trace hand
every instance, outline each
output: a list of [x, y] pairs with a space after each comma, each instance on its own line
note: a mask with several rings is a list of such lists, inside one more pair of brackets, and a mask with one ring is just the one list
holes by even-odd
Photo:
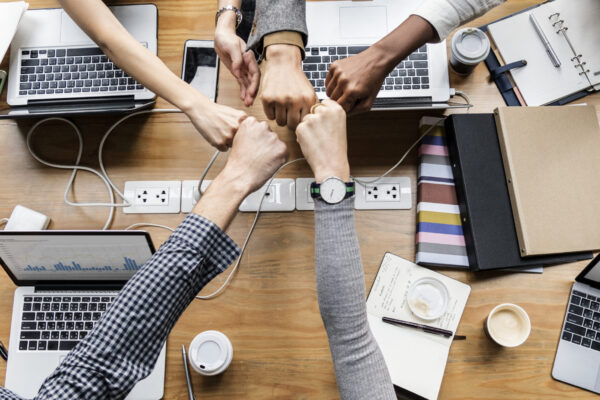
[[248, 117], [241, 125], [233, 141], [233, 145], [226, 165], [223, 172], [227, 177], [232, 178], [246, 188], [247, 194], [255, 191], [263, 185], [287, 159], [288, 155], [287, 147], [278, 137], [275, 133], [270, 130], [266, 122], [259, 122], [253, 117]]
[[347, 113], [358, 113], [368, 111], [371, 107], [382, 85], [385, 78], [391, 69], [386, 57], [382, 54], [376, 46], [371, 46], [370, 48], [356, 55], [334, 62], [331, 66], [326, 78], [326, 93], [330, 99], [337, 101]]
[[306, 159], [314, 173], [316, 181], [320, 183], [328, 177], [335, 176], [347, 182], [350, 176], [347, 152], [346, 127], [346, 114], [339, 104], [331, 100], [324, 100], [321, 106], [316, 107], [314, 114], [308, 114], [296, 129], [297, 140]]
[[239, 83], [240, 89], [240, 97], [246, 106], [252, 105], [256, 96], [260, 79], [260, 72], [253, 51], [246, 51], [246, 43], [239, 37], [235, 34], [235, 13], [231, 12], [225, 12], [220, 17], [217, 23], [214, 42], [216, 51], [222, 61]]
[[312, 86], [302, 71], [302, 63], [300, 50], [297, 46], [284, 44], [267, 46], [264, 71], [262, 82], [262, 101], [265, 114], [271, 120], [275, 119], [279, 126], [287, 126], [293, 131], [299, 123], [310, 110], [311, 106], [318, 100]]
[[190, 119], [195, 127], [211, 145], [221, 151], [227, 151], [232, 144], [235, 135], [243, 120], [247, 118], [247, 114], [239, 110], [212, 102], [198, 93], [194, 101], [182, 109]]

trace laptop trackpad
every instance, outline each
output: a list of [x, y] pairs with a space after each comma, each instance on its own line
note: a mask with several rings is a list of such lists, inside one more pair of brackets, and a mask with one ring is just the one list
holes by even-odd
[[380, 38], [384, 36], [388, 33], [387, 26], [387, 8], [384, 6], [361, 6], [357, 7], [340, 7], [339, 11], [340, 29], [340, 36], [343, 38]]
[[61, 43], [66, 44], [73, 44], [75, 43], [79, 44], [90, 43], [94, 43], [77, 25], [68, 15], [64, 10], [61, 14]]

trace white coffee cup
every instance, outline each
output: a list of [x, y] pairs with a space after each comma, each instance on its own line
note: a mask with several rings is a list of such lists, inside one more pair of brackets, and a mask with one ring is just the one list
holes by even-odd
[[451, 43], [450, 65], [455, 72], [461, 75], [469, 75], [477, 65], [482, 61], [486, 59], [490, 51], [491, 46], [488, 38], [485, 33], [477, 28], [463, 28], [456, 32], [453, 37]]
[[192, 368], [200, 374], [208, 376], [218, 375], [226, 370], [231, 363], [233, 355], [233, 348], [231, 342], [226, 335], [221, 332], [213, 330], [209, 330], [198, 334], [192, 341], [189, 347], [189, 362]]
[[503, 303], [493, 308], [486, 319], [484, 325], [484, 331], [491, 339], [499, 345], [505, 347], [515, 347], [519, 346], [525, 342], [529, 336], [531, 331], [531, 323], [528, 315], [523, 308], [517, 305], [509, 303]]

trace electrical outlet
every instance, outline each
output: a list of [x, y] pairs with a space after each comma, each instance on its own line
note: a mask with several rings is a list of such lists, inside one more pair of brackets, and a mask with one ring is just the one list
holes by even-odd
[[[199, 183], [199, 180], [186, 180], [182, 182], [181, 201], [181, 212], [186, 213], [190, 213], [198, 200], [197, 193], [197, 187]], [[202, 186], [202, 191], [206, 190], [212, 181], [210, 180], [204, 180]]]
[[316, 180], [313, 178], [296, 178], [296, 194], [295, 198], [296, 202], [296, 210], [314, 210], [314, 200], [311, 196], [310, 191], [310, 184]]
[[[362, 184], [358, 182], [355, 183], [356, 196], [355, 203], [355, 209], [360, 210], [395, 209], [412, 209], [411, 186], [410, 178], [404, 177], [384, 177], [373, 183]], [[358, 177], [357, 179], [363, 181], [370, 181], [376, 179], [375, 177]]]
[[123, 212], [127, 214], [140, 213], [179, 213], [180, 209], [181, 181], [129, 181], [125, 183], [124, 192], [125, 198], [133, 205], [123, 208]]
[[247, 196], [241, 204], [239, 210], [243, 212], [257, 212], [262, 196], [266, 192], [264, 200], [262, 204], [261, 211], [269, 211], [273, 212], [292, 211], [295, 209], [295, 179], [283, 178], [281, 179], [273, 179], [267, 190], [266, 184], [256, 191]]

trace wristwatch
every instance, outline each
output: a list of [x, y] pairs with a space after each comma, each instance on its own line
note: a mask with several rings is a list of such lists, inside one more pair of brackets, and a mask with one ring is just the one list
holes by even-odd
[[235, 12], [236, 16], [236, 29], [238, 28], [242, 21], [242, 14], [240, 10], [234, 6], [232, 5], [228, 5], [218, 10], [215, 16], [215, 26], [217, 23], [218, 19], [223, 12], [226, 11], [230, 10]]
[[312, 198], [321, 199], [329, 204], [336, 204], [347, 198], [353, 196], [355, 191], [355, 184], [353, 181], [349, 182], [345, 182], [341, 179], [335, 176], [333, 176], [326, 179], [321, 183], [313, 182], [310, 187], [310, 193]]

